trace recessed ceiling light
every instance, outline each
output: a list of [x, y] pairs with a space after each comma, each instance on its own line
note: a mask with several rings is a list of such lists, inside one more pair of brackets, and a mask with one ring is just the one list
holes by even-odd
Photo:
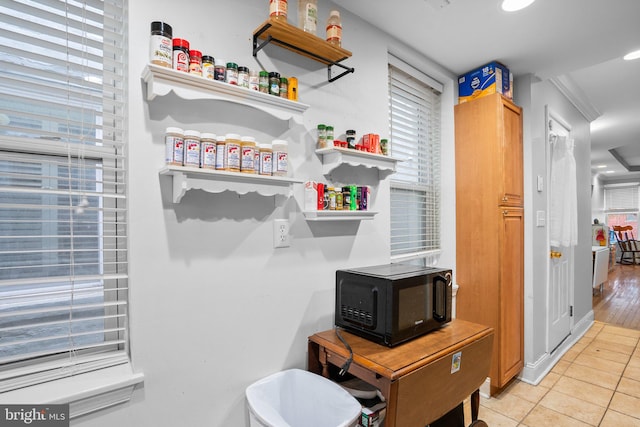
[[535, 0], [503, 0], [502, 4], [502, 8], [504, 11], [511, 12], [517, 11], [527, 7], [528, 6], [532, 4]]
[[608, 173], [608, 174], [616, 172], [613, 170], [608, 170], [604, 172], [607, 173]]
[[606, 165], [598, 165], [597, 168], [602, 169], [602, 168], [606, 168], [608, 166]]
[[640, 50], [637, 50], [629, 53], [622, 58], [625, 60], [632, 60], [640, 58]]

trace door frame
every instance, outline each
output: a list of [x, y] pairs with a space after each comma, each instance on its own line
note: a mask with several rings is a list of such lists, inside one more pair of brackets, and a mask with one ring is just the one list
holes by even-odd
[[[545, 149], [546, 175], [547, 187], [546, 202], [547, 206], [546, 223], [546, 243], [545, 250], [550, 252], [551, 248], [549, 232], [550, 204], [551, 148], [552, 121], [556, 122], [563, 127], [569, 138], [571, 131], [571, 125], [560, 115], [551, 109], [549, 105], [545, 105]], [[546, 257], [546, 300], [547, 306], [545, 344], [547, 353], [550, 354], [554, 350], [559, 347], [566, 338], [551, 347], [550, 339], [551, 325], [550, 316], [551, 308], [551, 258], [549, 254]], [[570, 307], [574, 307], [575, 274], [574, 276], [575, 266], [574, 248], [570, 248], [569, 252], [571, 257], [569, 266], [568, 301]], [[569, 319], [569, 330], [567, 336], [570, 336], [574, 328], [574, 316], [571, 315]]]

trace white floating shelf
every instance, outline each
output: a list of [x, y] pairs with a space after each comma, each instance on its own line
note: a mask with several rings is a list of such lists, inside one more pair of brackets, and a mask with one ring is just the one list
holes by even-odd
[[142, 78], [147, 87], [147, 100], [151, 101], [157, 96], [163, 96], [172, 91], [181, 98], [188, 100], [210, 99], [234, 102], [261, 110], [281, 120], [287, 120], [294, 119], [297, 123], [302, 123], [302, 113], [308, 109], [309, 105], [219, 81], [209, 79], [195, 75], [152, 64], [148, 64], [143, 71]]
[[332, 171], [343, 164], [347, 164], [353, 166], [363, 166], [369, 168], [378, 168], [381, 178], [396, 171], [396, 165], [399, 160], [388, 156], [361, 151], [353, 149], [336, 147], [328, 147], [330, 148], [317, 149], [316, 153], [322, 157], [323, 171], [323, 175], [330, 175]]
[[292, 194], [292, 184], [303, 184], [302, 180], [294, 179], [287, 177], [271, 176], [205, 169], [177, 166], [167, 166], [160, 170], [160, 175], [171, 176], [173, 181], [172, 199], [174, 203], [179, 203], [188, 190], [197, 189], [212, 193], [220, 193], [226, 191], [231, 191], [241, 194], [255, 192], [263, 196], [269, 196], [282, 195], [288, 197]]
[[369, 211], [333, 210], [324, 210], [320, 211], [304, 211], [303, 214], [307, 221], [337, 221], [360, 220], [371, 220], [379, 212]]

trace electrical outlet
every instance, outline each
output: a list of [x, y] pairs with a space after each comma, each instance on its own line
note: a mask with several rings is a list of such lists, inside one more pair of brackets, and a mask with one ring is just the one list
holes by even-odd
[[281, 248], [290, 246], [290, 240], [289, 229], [290, 231], [289, 221], [285, 219], [274, 219], [274, 248]]

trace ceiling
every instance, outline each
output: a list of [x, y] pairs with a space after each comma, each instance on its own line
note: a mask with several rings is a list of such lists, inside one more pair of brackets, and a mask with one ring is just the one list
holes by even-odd
[[[540, 79], [561, 78], [588, 105], [592, 120], [592, 173], [598, 173], [606, 181], [640, 177], [640, 59], [625, 62], [622, 57], [629, 52], [640, 49], [640, 0], [538, 0], [524, 10], [508, 13], [500, 9], [500, 0], [358, 0], [333, 0], [336, 4], [378, 27], [457, 75], [462, 74], [495, 59], [503, 63], [517, 76], [531, 73]], [[345, 27], [344, 35], [347, 39], [349, 30]], [[630, 172], [625, 165], [638, 170]]]

